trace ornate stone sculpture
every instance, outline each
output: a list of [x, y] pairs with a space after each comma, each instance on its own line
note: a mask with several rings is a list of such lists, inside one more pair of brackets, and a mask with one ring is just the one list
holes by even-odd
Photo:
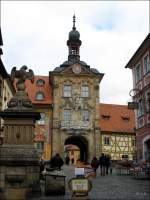
[[25, 91], [26, 87], [25, 86], [25, 82], [27, 79], [31, 80], [32, 84], [34, 81], [34, 74], [32, 70], [30, 68], [29, 71], [25, 71], [28, 69], [25, 65], [21, 67], [20, 70], [16, 70], [16, 67], [13, 67], [11, 71], [11, 80], [13, 83], [15, 79], [18, 79], [16, 83], [17, 92], [16, 93], [11, 99], [8, 103], [8, 110], [21, 111], [22, 109], [22, 111], [30, 109], [32, 110], [33, 106], [31, 101], [28, 96], [27, 92]]
[[13, 82], [16, 77], [18, 80], [16, 84], [17, 90], [20, 91], [25, 91], [25, 80], [27, 79], [31, 80], [32, 84], [34, 81], [34, 74], [32, 70], [30, 68], [28, 72], [26, 71], [27, 69], [27, 65], [26, 67], [25, 65], [21, 67], [20, 70], [16, 70], [16, 67], [13, 67], [11, 71], [11, 79]]

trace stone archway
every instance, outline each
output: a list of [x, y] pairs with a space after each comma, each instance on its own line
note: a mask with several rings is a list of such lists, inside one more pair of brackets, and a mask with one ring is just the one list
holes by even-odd
[[82, 136], [72, 136], [70, 137], [65, 140], [65, 144], [64, 145], [72, 144], [73, 145], [77, 145], [75, 146], [79, 147], [80, 151], [80, 160], [84, 162], [87, 162], [88, 158], [88, 141]]

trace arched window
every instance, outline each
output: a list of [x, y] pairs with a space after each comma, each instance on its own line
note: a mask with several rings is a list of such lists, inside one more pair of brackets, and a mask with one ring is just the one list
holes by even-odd
[[44, 80], [40, 79], [39, 78], [36, 82], [36, 85], [39, 86], [44, 86], [45, 82]]
[[44, 100], [45, 97], [43, 92], [37, 92], [36, 95], [36, 100]]

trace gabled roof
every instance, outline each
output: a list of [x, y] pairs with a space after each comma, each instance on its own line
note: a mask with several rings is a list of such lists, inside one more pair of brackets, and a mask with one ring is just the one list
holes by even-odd
[[141, 58], [148, 48], [150, 49], [150, 32], [141, 44], [134, 54], [128, 62], [125, 67], [125, 68], [129, 68], [132, 69], [132, 68]]
[[[35, 76], [34, 79], [34, 83], [32, 83], [28, 80], [27, 79], [25, 83], [26, 87], [26, 90], [33, 104], [46, 105], [52, 104], [52, 87], [49, 82], [49, 77], [47, 76]], [[36, 100], [36, 96], [37, 92], [41, 92], [43, 93], [45, 98], [43, 99], [45, 100]], [[37, 79], [38, 80], [40, 79], [44, 80], [45, 84], [42, 86], [37, 86], [36, 81], [37, 83]]]
[[80, 74], [77, 75], [89, 74], [94, 75], [99, 75], [101, 78], [102, 80], [102, 78], [104, 75], [104, 74], [99, 72], [97, 69], [88, 67], [86, 65], [82, 65], [80, 62], [76, 62], [76, 63], [68, 65], [67, 67], [61, 66], [62, 67], [57, 67], [52, 71], [49, 72], [49, 74], [55, 74], [55, 75], [64, 73], [68, 74], [69, 71], [69, 74], [74, 74], [72, 71], [72, 66], [73, 68], [74, 64], [79, 64], [81, 66], [82, 70]]
[[130, 133], [134, 133], [135, 123], [135, 118], [134, 111], [127, 109], [129, 108], [125, 105], [106, 104], [101, 103], [100, 104], [99, 108], [100, 120], [100, 125], [101, 131], [110, 132]]

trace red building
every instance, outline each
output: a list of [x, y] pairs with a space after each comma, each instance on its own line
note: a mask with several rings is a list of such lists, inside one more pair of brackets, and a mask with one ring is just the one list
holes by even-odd
[[132, 70], [133, 80], [133, 88], [130, 93], [131, 94], [132, 92], [133, 102], [134, 102], [138, 103], [138, 107], [135, 109], [136, 125], [136, 135], [137, 149], [137, 153], [138, 159], [150, 159], [150, 35], [149, 33], [145, 39], [131, 58], [125, 67], [125, 68], [129, 68]]

